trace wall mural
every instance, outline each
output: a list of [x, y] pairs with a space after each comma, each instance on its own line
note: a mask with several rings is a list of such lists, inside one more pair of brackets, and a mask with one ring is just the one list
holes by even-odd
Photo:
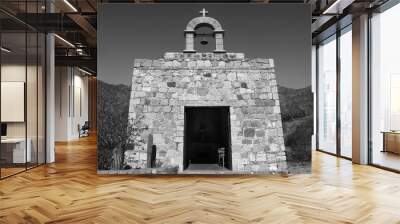
[[[251, 23], [262, 12], [284, 10], [278, 6], [254, 6], [226, 5], [183, 4], [174, 8], [175, 12], [171, 21], [164, 21], [162, 17], [167, 18], [170, 5], [139, 6], [129, 5], [119, 6], [101, 5], [99, 13], [98, 136], [98, 173], [104, 174], [286, 174], [310, 172], [311, 152], [311, 138], [313, 131], [313, 96], [311, 91], [310, 50], [309, 24], [310, 12], [308, 6], [293, 8], [295, 15], [305, 17], [301, 24], [306, 35], [291, 40], [298, 50], [289, 51], [284, 48], [277, 54], [267, 48], [261, 58], [256, 47], [262, 47], [263, 43], [251, 43], [252, 37], [267, 28], [268, 36], [276, 35], [276, 48], [286, 43], [279, 29], [264, 27], [252, 29], [253, 33], [246, 33], [245, 23]], [[120, 12], [117, 24], [128, 24], [125, 19], [149, 19], [147, 26], [132, 27], [132, 31], [116, 35], [108, 16], [116, 11]], [[230, 50], [229, 32], [235, 28], [241, 31], [239, 42], [234, 49], [243, 49], [238, 53]], [[115, 64], [122, 65], [118, 58], [109, 56], [112, 54], [131, 55], [131, 64], [126, 65], [130, 72], [125, 74]], [[225, 12], [221, 17], [225, 22], [237, 12], [250, 16], [229, 24], [227, 31], [218, 14], [223, 8]], [[276, 21], [274, 27], [284, 26], [287, 13], [268, 15]], [[186, 20], [186, 24], [173, 38], [166, 35], [175, 31], [178, 24], [173, 21]], [[130, 51], [121, 46], [125, 40], [127, 45], [133, 42], [143, 43]], [[109, 41], [111, 32], [114, 36], [125, 36], [121, 43]], [[166, 50], [174, 47], [176, 40], [182, 41], [183, 49]], [[302, 55], [302, 60], [291, 63], [291, 54]], [[137, 9], [148, 13], [139, 16]], [[142, 38], [139, 34], [149, 35], [150, 39]], [[215, 10], [215, 18], [208, 14]], [[156, 35], [152, 28], [161, 30]], [[118, 49], [107, 50], [110, 45]], [[151, 57], [153, 51], [159, 57]], [[194, 18], [186, 19], [191, 13]], [[150, 27], [154, 22], [159, 25]], [[151, 39], [159, 40], [153, 43]], [[159, 14], [167, 11], [166, 15]]]

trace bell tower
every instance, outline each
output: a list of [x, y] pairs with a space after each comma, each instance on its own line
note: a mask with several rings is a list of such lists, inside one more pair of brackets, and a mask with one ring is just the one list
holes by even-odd
[[187, 25], [185, 31], [184, 29], [185, 40], [186, 46], [184, 52], [187, 53], [195, 53], [196, 51], [194, 48], [194, 40], [196, 37], [196, 30], [200, 28], [200, 27], [207, 26], [212, 28], [213, 32], [212, 34], [215, 40], [215, 44], [216, 44], [215, 48], [214, 53], [225, 53], [223, 41], [225, 31], [222, 28], [221, 24], [215, 19], [207, 16], [208, 12], [203, 8], [204, 9], [199, 12], [201, 16], [195, 18], [190, 21]]

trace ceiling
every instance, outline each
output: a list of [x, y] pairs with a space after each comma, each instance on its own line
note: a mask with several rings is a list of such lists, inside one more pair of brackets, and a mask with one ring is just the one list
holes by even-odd
[[[14, 33], [27, 28], [41, 32], [54, 32], [59, 36], [55, 38], [56, 50], [56, 65], [62, 65], [79, 66], [84, 67], [94, 72], [96, 71], [97, 13], [97, 4], [102, 3], [190, 3], [196, 2], [209, 3], [230, 3], [234, 2], [268, 4], [284, 3], [310, 4], [312, 9], [313, 15], [312, 23], [313, 31], [313, 38], [315, 38], [326, 30], [347, 14], [365, 10], [366, 9], [381, 4], [387, 0], [337, 0], [340, 4], [336, 4], [334, 0], [224, 0], [150, 0], [46, 0], [37, 0], [33, 1], [7, 0], [1, 0], [0, 5], [0, 19], [2, 32], [6, 32]], [[20, 38], [11, 38], [11, 33], [8, 41], [14, 41], [17, 46]], [[341, 14], [331, 14], [333, 6]], [[329, 11], [329, 14], [324, 14], [324, 11]]]

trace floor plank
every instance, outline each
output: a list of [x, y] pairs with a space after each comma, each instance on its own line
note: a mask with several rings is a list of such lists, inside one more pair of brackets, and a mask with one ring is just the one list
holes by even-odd
[[96, 139], [91, 137], [66, 144], [57, 144], [56, 163], [40, 167], [0, 181], [0, 223], [211, 223], [386, 223], [400, 223], [400, 175], [368, 166], [353, 165], [350, 161], [338, 158], [318, 152], [313, 152], [313, 174], [304, 174], [287, 177], [275, 176], [182, 176], [99, 176], [96, 172]]

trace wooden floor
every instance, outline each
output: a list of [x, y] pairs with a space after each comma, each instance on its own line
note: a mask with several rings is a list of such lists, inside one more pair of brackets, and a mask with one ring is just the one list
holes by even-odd
[[94, 138], [87, 138], [83, 141], [57, 145], [57, 163], [40, 167], [0, 181], [0, 223], [164, 223], [211, 223], [215, 224], [230, 223], [366, 223], [377, 224], [400, 223], [400, 175], [372, 167], [353, 165], [348, 161], [317, 152], [313, 153], [313, 173], [288, 177], [272, 176], [212, 176], [172, 176], [143, 177], [131, 176], [97, 176], [96, 171], [96, 145]]
[[3, 168], [5, 167], [1, 168], [1, 175], [2, 179], [4, 177], [12, 176], [11, 175], [25, 171], [26, 170], [25, 166], [24, 168], [7, 168], [9, 167], [5, 168]]
[[373, 163], [381, 166], [386, 167], [397, 170], [400, 170], [400, 155], [398, 154], [393, 153], [389, 152], [382, 152], [378, 150], [375, 150], [373, 156]]

